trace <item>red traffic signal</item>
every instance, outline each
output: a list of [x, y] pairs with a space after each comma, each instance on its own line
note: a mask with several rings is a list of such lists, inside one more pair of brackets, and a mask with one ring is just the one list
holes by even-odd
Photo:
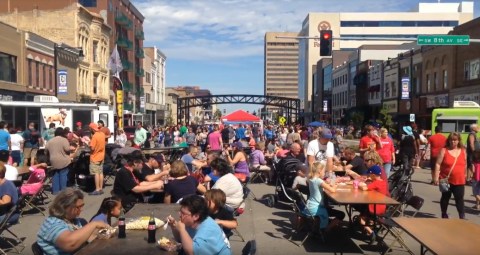
[[332, 52], [332, 45], [333, 47], [332, 40], [332, 30], [321, 30], [320, 33], [320, 56], [331, 56]]

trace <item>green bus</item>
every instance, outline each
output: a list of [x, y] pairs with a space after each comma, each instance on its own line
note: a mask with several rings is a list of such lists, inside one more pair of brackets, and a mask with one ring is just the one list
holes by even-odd
[[461, 133], [462, 143], [466, 145], [467, 138], [470, 131], [470, 124], [479, 124], [480, 114], [480, 106], [476, 102], [468, 101], [455, 101], [452, 108], [437, 108], [432, 111], [432, 134], [436, 127], [440, 125], [443, 135], [448, 136], [450, 132], [457, 132]]

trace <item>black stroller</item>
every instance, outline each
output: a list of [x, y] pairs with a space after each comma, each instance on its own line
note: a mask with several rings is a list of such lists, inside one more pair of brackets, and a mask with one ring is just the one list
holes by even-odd
[[290, 193], [292, 192], [291, 188], [293, 184], [294, 180], [297, 175], [297, 170], [301, 162], [296, 159], [284, 158], [278, 162], [273, 164], [273, 168], [275, 181], [275, 195], [269, 195], [266, 199], [268, 206], [272, 207], [279, 201], [291, 203], [296, 201], [291, 197], [295, 197]]
[[91, 192], [95, 190], [95, 182], [94, 175], [90, 175], [89, 164], [90, 166], [90, 150], [84, 150], [80, 152], [79, 157], [72, 163], [73, 167], [69, 175], [70, 183], [78, 187], [85, 192]]

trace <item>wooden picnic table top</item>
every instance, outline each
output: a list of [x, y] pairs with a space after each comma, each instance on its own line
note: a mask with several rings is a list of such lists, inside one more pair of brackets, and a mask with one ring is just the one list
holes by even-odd
[[371, 190], [372, 191], [365, 191], [361, 189], [355, 189], [350, 185], [346, 185], [342, 186], [338, 186], [335, 193], [325, 191], [325, 194], [329, 197], [335, 202], [339, 204], [382, 204], [395, 205], [399, 204], [399, 202], [379, 192]]
[[23, 175], [31, 173], [30, 169], [29, 171], [29, 166], [17, 166], [16, 168], [18, 172], [18, 175]]
[[471, 222], [466, 220], [458, 219], [426, 218], [418, 218], [396, 217], [392, 219], [398, 226], [404, 230], [424, 247], [435, 254], [457, 254], [462, 255], [473, 254], [480, 249], [480, 242], [478, 242], [478, 238], [480, 235], [480, 225]]
[[[115, 236], [106, 240], [95, 240], [80, 250], [76, 254], [80, 255], [85, 254], [140, 254], [144, 255], [155, 254], [177, 254], [177, 252], [168, 252], [163, 250], [155, 243], [147, 243], [147, 237], [148, 233], [147, 230], [126, 230], [126, 239], [119, 239]], [[176, 218], [178, 218], [178, 212], [181, 206], [177, 204], [136, 204], [130, 211], [126, 213], [126, 220], [133, 218], [145, 216], [149, 216], [152, 210], [154, 210], [154, 216], [159, 219], [165, 221], [168, 216], [171, 215]], [[158, 241], [161, 237], [174, 238], [170, 228], [164, 231], [162, 227], [156, 229], [156, 238]]]

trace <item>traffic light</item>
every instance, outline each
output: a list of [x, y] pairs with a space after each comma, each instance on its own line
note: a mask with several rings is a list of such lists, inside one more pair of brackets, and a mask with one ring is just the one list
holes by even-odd
[[331, 56], [332, 52], [332, 30], [321, 30], [320, 33], [320, 56]]

